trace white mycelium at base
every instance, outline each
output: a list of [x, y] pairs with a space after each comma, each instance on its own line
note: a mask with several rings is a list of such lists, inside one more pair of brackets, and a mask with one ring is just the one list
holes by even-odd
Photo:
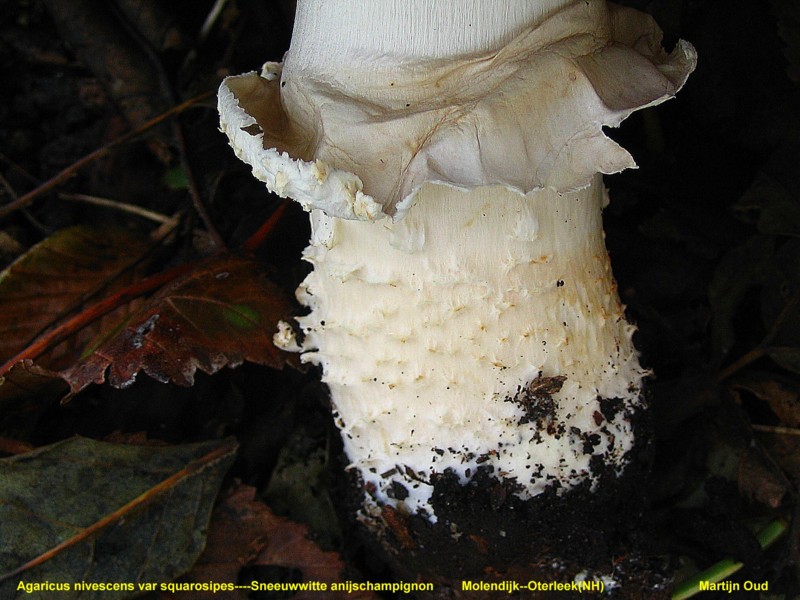
[[[603, 418], [599, 398], [619, 398], [629, 410], [637, 406], [644, 370], [640, 368], [631, 338], [634, 328], [625, 321], [612, 278], [600, 220], [606, 194], [599, 177], [585, 190], [563, 194], [545, 190], [523, 196], [496, 185], [466, 191], [426, 183], [403, 221], [370, 223], [330, 218], [318, 211], [312, 212], [313, 238], [305, 256], [314, 266], [297, 295], [313, 312], [298, 320], [305, 334], [303, 359], [322, 365], [348, 456], [366, 484], [374, 484], [375, 500], [413, 512], [424, 510], [432, 520], [430, 476], [450, 469], [466, 482], [479, 466], [494, 468], [494, 474], [517, 481], [522, 498], [532, 497], [555, 483], [566, 489], [593, 476], [589, 465], [593, 455], [621, 470], [635, 440], [624, 410], [609, 421]], [[544, 377], [565, 376], [562, 388], [552, 396], [556, 407], [552, 416], [522, 424], [525, 408], [509, 400], [540, 374]], [[400, 482], [410, 494], [393, 499], [392, 482]]]

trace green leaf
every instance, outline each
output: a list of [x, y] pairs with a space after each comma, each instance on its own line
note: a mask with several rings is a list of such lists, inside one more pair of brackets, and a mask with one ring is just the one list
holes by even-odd
[[182, 167], [176, 167], [165, 172], [164, 177], [164, 181], [167, 186], [168, 187], [173, 190], [183, 190], [188, 189], [189, 185], [188, 175]]
[[334, 505], [324, 483], [325, 476], [328, 472], [326, 451], [304, 430], [290, 438], [285, 447], [281, 450], [264, 497], [272, 509], [296, 521], [308, 524], [316, 540], [321, 540], [327, 545], [334, 545], [341, 537]]
[[164, 173], [164, 183], [166, 183], [168, 188], [172, 190], [184, 190], [189, 188], [189, 177], [186, 173], [186, 170], [182, 167], [175, 167]]
[[[222, 478], [233, 460], [237, 448], [230, 440], [169, 447], [133, 446], [104, 443], [84, 438], [74, 438], [22, 455], [0, 460], [0, 571], [0, 597], [9, 599], [26, 598], [92, 599], [129, 598], [141, 592], [140, 583], [169, 581], [187, 572], [204, 548], [207, 525]], [[27, 593], [19, 584], [69, 584], [70, 590], [55, 595], [51, 592]], [[77, 591], [78, 582], [123, 583], [128, 590]], [[45, 555], [45, 559], [34, 566], [24, 565]]]
[[[696, 595], [701, 592], [700, 586], [701, 582], [717, 583], [723, 581], [741, 569], [745, 564], [729, 558], [723, 560], [676, 586], [671, 596], [671, 600], [685, 600]], [[762, 549], [767, 549], [777, 541], [788, 529], [788, 524], [779, 519], [770, 523], [756, 535], [757, 539]]]

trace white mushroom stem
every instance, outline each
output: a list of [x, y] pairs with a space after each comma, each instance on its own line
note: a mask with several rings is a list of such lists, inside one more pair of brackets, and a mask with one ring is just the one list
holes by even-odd
[[[590, 460], [597, 456], [621, 469], [634, 442], [627, 416], [638, 404], [643, 372], [631, 343], [633, 327], [626, 322], [616, 292], [602, 235], [601, 210], [606, 196], [599, 176], [590, 187], [564, 195], [545, 189], [523, 197], [500, 186], [482, 187], [466, 192], [435, 184], [425, 184], [417, 195], [417, 202], [402, 222], [374, 224], [315, 215], [313, 240], [305, 256], [315, 267], [302, 286], [299, 300], [314, 310], [298, 321], [306, 334], [304, 359], [321, 365], [335, 405], [347, 453], [364, 480], [374, 485], [380, 502], [393, 502], [389, 490], [399, 481], [410, 494], [401, 503], [408, 511], [427, 510], [432, 475], [452, 469], [465, 483], [481, 464], [518, 481], [523, 497], [532, 497], [557, 481], [565, 488], [592, 476]], [[566, 377], [560, 390], [552, 394], [553, 410], [532, 408], [535, 416], [527, 421], [525, 403], [512, 400], [539, 376]], [[600, 399], [619, 398], [621, 411], [610, 420], [603, 415]]]
[[[634, 329], [624, 318], [604, 246], [601, 213], [607, 199], [600, 174], [635, 166], [629, 154], [603, 134], [603, 125], [617, 126], [632, 111], [664, 101], [675, 94], [695, 65], [694, 49], [682, 41], [669, 57], [660, 48], [660, 31], [646, 15], [597, 0], [369, 0], [299, 0], [293, 40], [283, 66], [269, 62], [263, 72], [227, 79], [220, 91], [222, 126], [237, 153], [273, 192], [296, 199], [311, 212], [313, 235], [304, 257], [315, 266], [297, 294], [310, 313], [301, 318], [303, 360], [322, 366], [349, 459], [364, 483], [367, 513], [384, 504], [437, 521], [431, 498], [436, 477], [449, 471], [466, 484], [480, 468], [515, 486], [516, 495], [527, 500], [554, 486], [565, 492], [579, 483], [598, 484], [597, 464], [621, 474], [635, 442], [630, 419], [639, 409], [643, 371], [631, 342]], [[285, 326], [276, 338], [288, 347], [296, 343]]]

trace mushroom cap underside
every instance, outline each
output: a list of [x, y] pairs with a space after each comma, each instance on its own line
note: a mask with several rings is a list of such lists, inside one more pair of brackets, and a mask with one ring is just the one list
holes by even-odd
[[615, 173], [635, 165], [631, 155], [603, 133], [603, 126], [617, 126], [633, 111], [660, 103], [675, 95], [696, 65], [695, 49], [681, 40], [669, 55], [661, 47], [661, 31], [650, 17], [636, 11], [599, 2], [574, 2], [518, 35], [502, 49], [476, 56], [454, 57], [399, 65], [382, 56], [326, 74], [303, 68], [283, 70], [279, 63], [267, 63], [262, 71], [226, 78], [219, 91], [221, 126], [239, 157], [252, 166], [254, 175], [276, 194], [297, 200], [306, 210], [319, 209], [333, 217], [373, 221], [389, 216], [397, 221], [412, 207], [416, 193], [426, 181], [464, 189], [498, 184], [523, 195], [546, 187], [563, 193], [586, 187], [596, 173]]

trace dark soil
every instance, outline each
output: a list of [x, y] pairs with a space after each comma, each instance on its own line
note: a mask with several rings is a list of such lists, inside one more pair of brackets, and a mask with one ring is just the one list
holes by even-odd
[[[516, 495], [518, 484], [499, 478], [487, 467], [480, 467], [466, 486], [449, 471], [434, 480], [434, 492], [431, 501], [438, 519], [436, 525], [420, 515], [404, 515], [390, 507], [383, 507], [380, 518], [352, 521], [360, 508], [362, 488], [352, 475], [342, 475], [341, 481], [348, 483], [340, 490], [347, 508], [342, 514], [371, 554], [382, 557], [381, 568], [388, 568], [395, 578], [408, 581], [418, 579], [438, 582], [436, 598], [469, 597], [472, 593], [462, 592], [462, 581], [502, 582], [513, 581], [524, 583], [531, 580], [571, 582], [577, 574], [613, 577], [620, 586], [614, 597], [628, 598], [665, 596], [670, 580], [666, 562], [649, 558], [651, 550], [648, 532], [643, 530], [647, 501], [644, 493], [652, 456], [650, 442], [642, 442], [628, 453], [629, 465], [620, 477], [613, 468], [598, 461], [591, 466], [596, 478], [596, 489], [592, 491], [589, 480], [567, 491], [554, 487], [525, 502]], [[646, 409], [628, 416], [638, 440], [651, 440], [652, 428]], [[368, 573], [373, 579], [380, 573]]]

